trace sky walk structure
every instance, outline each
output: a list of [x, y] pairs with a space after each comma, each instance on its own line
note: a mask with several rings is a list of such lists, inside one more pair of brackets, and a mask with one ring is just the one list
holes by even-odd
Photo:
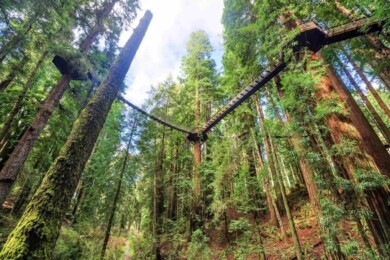
[[[317, 52], [325, 46], [382, 30], [385, 20], [373, 21], [367, 18], [362, 18], [357, 20], [340, 25], [329, 29], [325, 29], [317, 23], [313, 22], [304, 23], [299, 26], [300, 31], [293, 41], [292, 47], [294, 53], [298, 53], [305, 48], [313, 52]], [[272, 65], [265, 70], [261, 72], [257, 78], [244, 88], [223, 107], [218, 111], [202, 126], [198, 132], [192, 131], [182, 127], [178, 126], [154, 116], [127, 100], [122, 96], [117, 97], [122, 102], [155, 121], [172, 129], [185, 133], [190, 141], [203, 141], [207, 140], [207, 133], [231, 112], [250, 97], [258, 90], [265, 85], [283, 70], [287, 65], [288, 60], [281, 59], [281, 61], [275, 65]]]

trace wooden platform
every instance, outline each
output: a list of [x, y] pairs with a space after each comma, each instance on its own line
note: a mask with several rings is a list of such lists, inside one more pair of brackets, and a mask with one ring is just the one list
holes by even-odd
[[86, 80], [91, 79], [91, 75], [90, 77], [89, 73], [83, 73], [75, 69], [75, 66], [74, 66], [64, 58], [60, 56], [56, 55], [53, 59], [52, 61], [62, 75], [66, 74], [70, 74], [71, 75], [73, 80]]

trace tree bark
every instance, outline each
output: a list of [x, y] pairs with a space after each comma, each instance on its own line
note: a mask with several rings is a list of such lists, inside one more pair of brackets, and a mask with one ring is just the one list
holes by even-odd
[[[56, 85], [51, 91], [49, 95], [41, 105], [41, 106], [33, 121], [19, 142], [0, 173], [0, 188], [5, 190], [0, 195], [0, 203], [1, 205], [6, 198], [2, 195], [6, 193], [8, 194], [17, 176], [21, 170], [25, 161], [32, 149], [35, 142], [46, 125], [54, 110], [58, 104], [69, 84], [72, 79], [71, 75], [65, 74], [59, 79]], [[86, 53], [89, 49], [97, 36], [96, 32], [93, 29], [83, 42], [80, 48], [82, 52]], [[97, 24], [103, 23], [104, 19], [108, 17], [114, 5], [119, 0], [113, 0], [107, 5], [98, 19]]]
[[35, 194], [17, 225], [4, 245], [0, 254], [0, 258], [13, 259], [40, 258], [51, 258], [54, 246], [59, 234], [60, 227], [80, 177], [108, 114], [112, 104], [120, 90], [122, 83], [145, 34], [152, 17], [151, 11], [147, 11], [128, 41], [121, 51], [116, 61], [111, 67], [108, 75], [94, 96], [75, 123], [71, 133], [66, 143], [62, 148], [57, 158], [48, 171], [41, 185]]
[[[198, 139], [194, 141], [194, 158], [193, 181], [193, 196], [190, 225], [191, 232], [195, 230], [200, 227], [202, 222], [201, 217], [202, 219], [201, 198], [201, 182], [200, 178], [199, 169], [201, 161], [201, 141]], [[195, 86], [195, 109], [194, 114], [195, 132], [198, 132], [199, 128], [200, 120], [200, 101], [199, 86]]]
[[[34, 120], [27, 129], [22, 137], [19, 141], [0, 173], [0, 189], [4, 189], [8, 195], [15, 180], [22, 169], [24, 163], [32, 149], [35, 142], [48, 121], [55, 108], [71, 80], [71, 75], [65, 75], [61, 77], [56, 86], [50, 93], [43, 103]], [[0, 204], [2, 204], [7, 197], [0, 194]]]
[[115, 215], [116, 210], [119, 199], [124, 174], [126, 170], [129, 154], [133, 135], [135, 131], [137, 126], [137, 122], [134, 120], [129, 138], [127, 145], [126, 152], [122, 165], [114, 197], [112, 204], [112, 208], [110, 214], [107, 225], [104, 238], [101, 254], [101, 259], [104, 259], [105, 254], [110, 235], [113, 222]]

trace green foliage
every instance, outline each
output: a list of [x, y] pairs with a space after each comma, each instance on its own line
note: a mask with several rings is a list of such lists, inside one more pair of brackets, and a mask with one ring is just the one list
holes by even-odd
[[54, 259], [62, 260], [69, 259], [77, 259], [80, 257], [82, 249], [81, 246], [81, 241], [80, 236], [77, 232], [72, 229], [68, 227], [64, 226], [65, 227], [62, 227], [60, 235], [57, 241], [53, 256]]
[[229, 225], [229, 231], [230, 233], [239, 232], [245, 233], [250, 231], [250, 225], [248, 221], [248, 219], [242, 218], [241, 218], [237, 220], [232, 220]]
[[345, 255], [350, 257], [355, 256], [357, 256], [359, 248], [359, 244], [355, 241], [350, 241], [349, 243], [342, 245], [342, 249]]
[[[118, 103], [114, 104], [82, 176], [79, 189], [73, 196], [72, 205], [65, 218], [73, 225], [62, 228], [54, 253], [55, 259], [94, 259], [100, 252], [103, 233], [110, 212], [115, 187], [125, 153], [123, 149], [128, 136], [128, 120], [135, 117], [139, 125], [125, 174], [107, 255], [107, 259], [123, 258], [125, 241], [129, 239], [131, 246], [131, 257], [137, 259], [155, 258], [155, 245], [160, 245], [162, 257], [172, 259], [183, 257], [194, 259], [228, 258], [243, 259], [252, 258], [266, 251], [267, 256], [286, 258], [293, 254], [293, 249], [283, 242], [280, 229], [265, 222], [270, 211], [267, 198], [274, 198], [282, 216], [284, 212], [277, 183], [270, 169], [274, 168], [286, 186], [289, 205], [294, 211], [301, 207], [305, 209], [305, 221], [297, 222], [298, 229], [313, 229], [317, 227], [316, 219], [308, 214], [313, 212], [312, 205], [307, 203], [307, 193], [302, 172], [306, 169], [315, 185], [315, 192], [319, 199], [318, 232], [325, 245], [327, 251], [336, 253], [340, 249], [347, 257], [375, 259], [380, 257], [368, 251], [360, 239], [353, 238], [357, 233], [355, 226], [344, 228], [344, 224], [360, 219], [372, 243], [371, 233], [366, 222], [373, 219], [374, 213], [365, 204], [368, 195], [390, 184], [388, 178], [382, 176], [370, 165], [354, 165], [366, 156], [359, 146], [357, 130], [351, 127], [350, 135], [340, 137], [336, 143], [327, 123], [328, 118], [347, 118], [350, 112], [335, 90], [326, 98], [318, 95], [326, 72], [324, 62], [317, 60], [308, 52], [296, 57], [287, 46], [299, 31], [292, 23], [314, 20], [321, 25], [335, 26], [351, 19], [338, 11], [334, 1], [273, 1], [225, 0], [223, 13], [224, 37], [223, 75], [218, 75], [212, 55], [213, 48], [205, 31], [199, 29], [189, 36], [186, 55], [182, 60], [182, 73], [178, 79], [171, 77], [153, 87], [144, 107], [154, 115], [189, 129], [200, 126], [222, 107], [265, 68], [280, 61], [281, 53], [292, 60], [275, 81], [269, 82], [257, 96], [264, 118], [260, 120], [253, 100], [244, 103], [209, 132], [209, 139], [202, 146], [202, 162], [198, 169], [201, 181], [201, 209], [202, 229], [190, 230], [191, 213], [193, 209], [193, 148], [183, 135], [153, 122], [144, 117], [126, 116], [124, 106]], [[103, 30], [88, 53], [84, 56], [74, 48], [90, 31], [108, 1], [48, 1], [6, 1], [0, 7], [0, 47], [12, 38], [19, 39], [0, 66], [0, 79], [7, 78], [11, 72], [17, 72], [10, 86], [0, 93], [0, 128], [4, 122], [43, 49], [54, 55], [61, 55], [80, 71], [92, 69], [101, 79], [105, 76], [118, 50], [117, 44], [121, 31], [134, 19], [139, 2], [131, 0], [118, 0], [114, 13], [102, 22]], [[24, 174], [17, 182], [12, 195], [17, 196], [23, 192], [26, 181], [31, 182], [30, 198], [41, 182], [44, 174], [53, 162], [66, 139], [74, 122], [94, 89], [89, 83], [72, 82], [25, 164]], [[60, 75], [48, 58], [39, 69], [14, 120], [5, 148], [0, 147], [1, 159], [13, 147]], [[370, 78], [385, 72], [388, 62], [361, 38], [351, 40], [344, 46]], [[357, 17], [370, 13], [374, 19], [386, 17], [388, 8], [384, 1], [345, 1], [340, 2]], [[379, 79], [374, 79], [380, 95], [387, 105], [390, 98]], [[387, 118], [368, 92], [368, 98], [383, 119]], [[1, 227], [0, 236], [3, 241], [11, 229]], [[27, 22], [34, 19], [31, 31], [25, 35]], [[384, 36], [376, 35], [385, 46], [389, 45]], [[200, 120], [194, 124], [195, 113], [200, 110]], [[275, 242], [284, 248], [271, 248]], [[222, 248], [220, 252], [211, 252], [215, 247]], [[371, 124], [375, 123], [365, 110]], [[322, 53], [328, 59], [326, 47]], [[260, 244], [261, 235], [265, 241], [264, 245]], [[195, 103], [198, 90], [199, 104]], [[155, 213], [156, 202], [160, 213]], [[265, 146], [273, 144], [268, 152]], [[328, 47], [338, 50], [340, 46]], [[160, 200], [154, 200], [157, 193]]]
[[188, 247], [188, 258], [191, 259], [209, 259], [211, 254], [211, 252], [206, 243], [210, 240], [209, 239], [200, 229], [196, 229], [198, 230], [193, 231], [191, 236], [191, 240]]
[[262, 245], [257, 245], [258, 241], [257, 241], [252, 237], [256, 235], [255, 232], [256, 228], [249, 223], [248, 219], [244, 218], [241, 218], [237, 220], [232, 220], [229, 225], [229, 233], [237, 235], [233, 242], [233, 247], [234, 255], [235, 259], [247, 259], [247, 257], [253, 254], [258, 254], [264, 252], [264, 249]]

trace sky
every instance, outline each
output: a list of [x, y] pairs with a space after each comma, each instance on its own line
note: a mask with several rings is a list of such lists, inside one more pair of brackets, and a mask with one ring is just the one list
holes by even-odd
[[[136, 105], [141, 105], [146, 98], [148, 92], [152, 86], [164, 81], [169, 75], [176, 76], [180, 75], [180, 66], [182, 57], [186, 54], [185, 46], [192, 32], [201, 29], [207, 32], [214, 50], [213, 56], [217, 65], [217, 69], [221, 69], [221, 62], [223, 50], [222, 43], [222, 34], [223, 28], [221, 23], [221, 19], [223, 8], [223, 0], [140, 0], [141, 9], [138, 16], [142, 17], [146, 9], [150, 9], [153, 14], [153, 18], [139, 49], [135, 57], [125, 80], [125, 84], [128, 86], [125, 97]], [[131, 30], [122, 33], [119, 45], [123, 46], [131, 34]], [[138, 19], [133, 23], [132, 27], [136, 27], [138, 23]]]

